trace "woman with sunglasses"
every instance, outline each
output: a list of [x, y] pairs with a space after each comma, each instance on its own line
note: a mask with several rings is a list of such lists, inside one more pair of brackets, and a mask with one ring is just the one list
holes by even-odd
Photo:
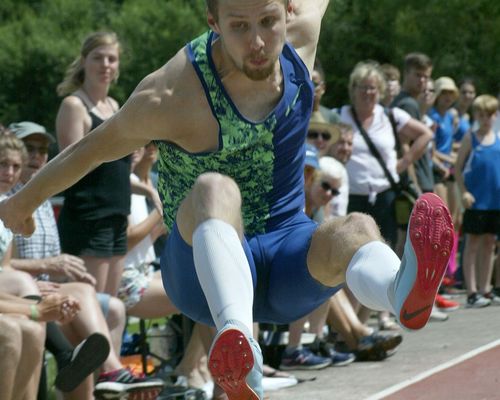
[[307, 136], [307, 142], [315, 147], [318, 151], [320, 157], [325, 156], [330, 146], [337, 141], [340, 135], [340, 132], [336, 126], [326, 121], [320, 111], [314, 111], [311, 116]]
[[305, 211], [307, 215], [317, 222], [321, 222], [323, 219], [323, 207], [330, 202], [332, 198], [340, 194], [340, 188], [342, 184], [343, 171], [344, 167], [341, 163], [331, 157], [320, 157], [320, 170], [316, 172], [314, 179], [310, 187], [306, 189], [306, 207]]

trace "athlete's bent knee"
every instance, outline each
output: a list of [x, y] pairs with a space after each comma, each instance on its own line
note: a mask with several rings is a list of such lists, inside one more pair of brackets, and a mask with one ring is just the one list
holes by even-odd
[[357, 235], [362, 235], [367, 239], [376, 240], [380, 240], [381, 236], [379, 228], [373, 217], [367, 214], [357, 212], [353, 212], [348, 215], [346, 219], [346, 223], [352, 230], [352, 234]]
[[235, 181], [228, 176], [217, 173], [209, 172], [200, 175], [196, 180], [193, 188], [193, 192], [196, 202], [204, 204], [208, 207], [233, 207], [239, 209], [241, 205], [241, 196], [239, 188]]

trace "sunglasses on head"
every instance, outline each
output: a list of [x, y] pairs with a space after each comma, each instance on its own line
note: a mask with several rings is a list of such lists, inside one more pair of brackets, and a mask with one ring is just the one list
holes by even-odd
[[308, 139], [314, 139], [312, 140], [318, 139], [318, 138], [321, 134], [322, 139], [325, 141], [327, 141], [331, 139], [331, 135], [330, 133], [325, 131], [321, 132], [316, 131], [312, 130], [314, 131], [308, 131], [307, 135]]
[[323, 181], [322, 180], [321, 185], [322, 189], [326, 192], [330, 191], [333, 197], [334, 196], [338, 196], [340, 193], [338, 189], [336, 188], [331, 187], [327, 182]]

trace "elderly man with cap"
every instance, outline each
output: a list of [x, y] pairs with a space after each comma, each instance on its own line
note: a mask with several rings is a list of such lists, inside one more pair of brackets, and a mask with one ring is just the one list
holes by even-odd
[[[95, 280], [86, 270], [83, 260], [77, 257], [65, 254], [61, 254], [59, 244], [59, 237], [54, 217], [50, 203], [46, 201], [35, 214], [40, 227], [31, 239], [16, 235], [16, 244], [21, 258], [26, 259], [38, 259], [34, 261], [38, 267], [36, 275], [45, 275], [53, 279], [67, 278], [73, 281], [79, 281], [94, 284]], [[12, 190], [16, 192], [22, 186], [47, 163], [49, 150], [49, 146], [55, 142], [54, 137], [42, 126], [33, 122], [24, 121], [10, 124], [8, 128], [20, 139], [22, 139], [26, 147], [28, 155], [27, 161], [23, 168], [19, 185]], [[25, 260], [20, 265], [14, 264], [16, 269], [25, 269], [33, 273], [32, 266], [27, 264]], [[35, 240], [39, 235], [43, 235], [43, 240]]]
[[[46, 200], [34, 213], [37, 228], [31, 237], [15, 236], [15, 242], [19, 258], [10, 260], [12, 267], [42, 278], [65, 282], [60, 284], [49, 282], [43, 284], [46, 290], [56, 290], [74, 295], [80, 302], [82, 310], [75, 319], [74, 326], [63, 326], [62, 329], [70, 339], [77, 342], [90, 335], [101, 334], [106, 346], [97, 346], [93, 351], [98, 362], [93, 369], [102, 364], [102, 372], [94, 389], [93, 379], [89, 378], [80, 386], [73, 385], [60, 388], [66, 392], [74, 391], [81, 396], [91, 397], [93, 392], [97, 396], [105, 392], [109, 394], [133, 391], [143, 391], [148, 394], [159, 392], [163, 386], [163, 381], [156, 379], [144, 378], [133, 374], [127, 369], [123, 369], [119, 357], [119, 351], [125, 320], [125, 309], [123, 303], [116, 298], [102, 293], [96, 293], [94, 289], [95, 279], [87, 272], [82, 259], [71, 255], [61, 254], [59, 238], [54, 214], [50, 202]], [[14, 193], [20, 190], [48, 161], [49, 146], [56, 140], [43, 126], [32, 122], [24, 121], [9, 125], [9, 130], [24, 142], [29, 157], [22, 170], [20, 182], [13, 190]], [[114, 343], [111, 350], [103, 352], [104, 347], [109, 348], [108, 342]], [[81, 379], [74, 382], [79, 383]]]

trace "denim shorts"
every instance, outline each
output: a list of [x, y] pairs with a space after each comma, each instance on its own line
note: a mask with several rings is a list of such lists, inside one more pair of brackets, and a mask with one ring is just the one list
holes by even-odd
[[[243, 247], [250, 266], [254, 287], [254, 302], [253, 311], [254, 321], [281, 324], [286, 324], [294, 321], [314, 310], [322, 304], [343, 286], [326, 287], [314, 279], [309, 273], [306, 260], [312, 236], [318, 225], [302, 213], [298, 213], [272, 232], [244, 238]], [[165, 289], [169, 297], [178, 309], [194, 321], [214, 325], [207, 302], [197, 277], [194, 264], [192, 247], [183, 240], [175, 224], [167, 240], [161, 259], [161, 273]]]

